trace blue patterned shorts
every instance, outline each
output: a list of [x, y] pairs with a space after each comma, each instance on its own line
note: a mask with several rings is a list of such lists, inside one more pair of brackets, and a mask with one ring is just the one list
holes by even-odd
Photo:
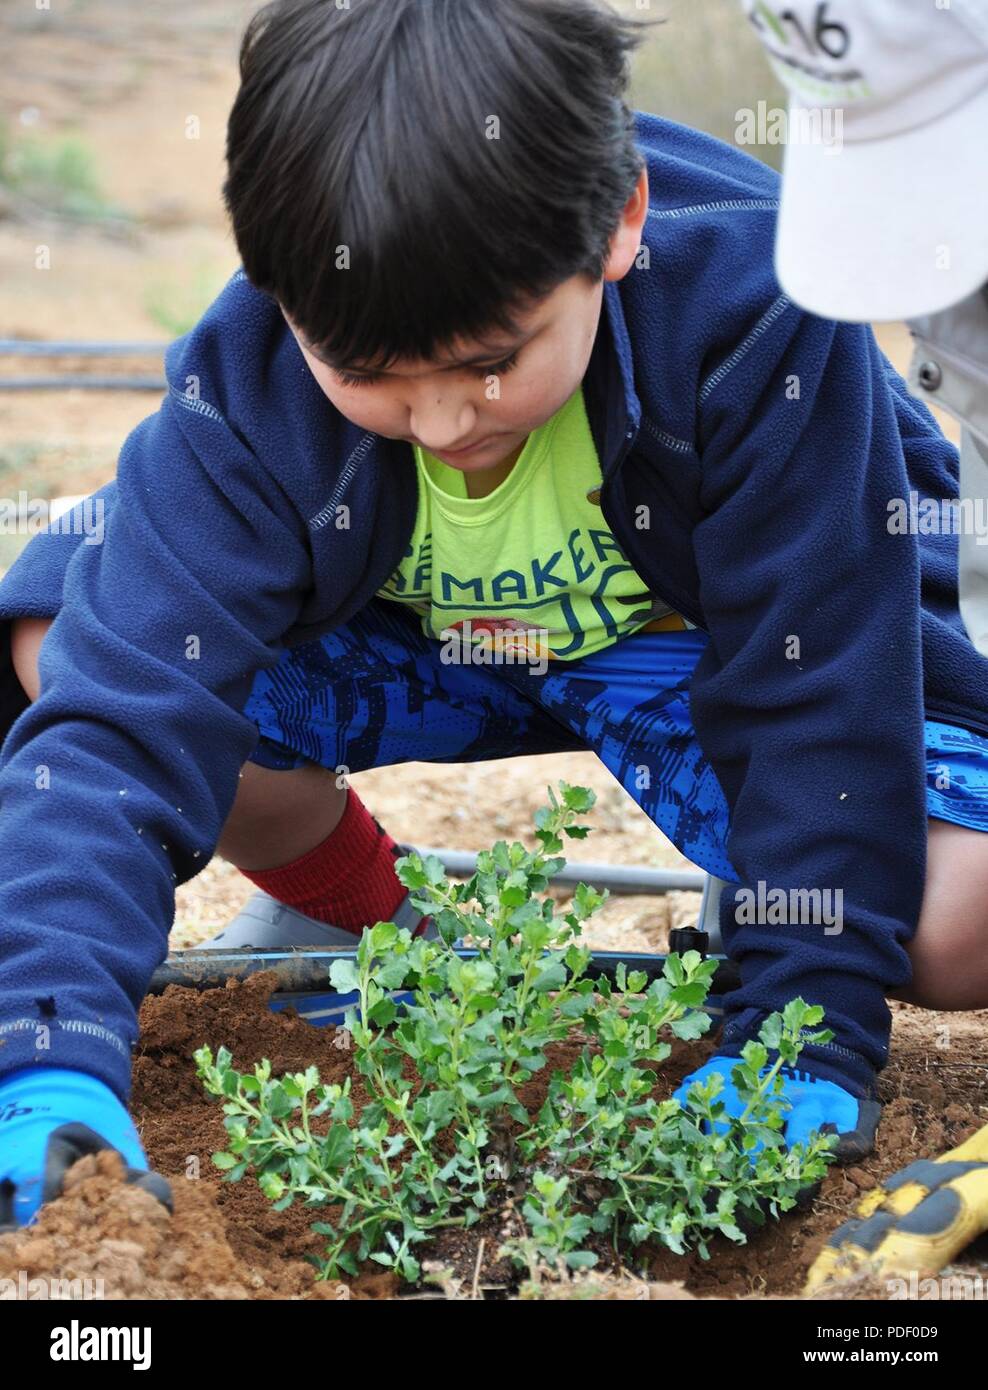
[[[723, 792], [699, 745], [690, 719], [688, 693], [692, 672], [709, 639], [702, 631], [638, 633], [584, 659], [550, 664], [545, 674], [523, 664], [448, 664], [441, 659], [443, 644], [422, 634], [417, 616], [396, 603], [376, 598], [349, 622], [314, 642], [286, 650], [277, 665], [258, 674], [243, 712], [257, 724], [261, 738], [250, 760], [269, 769], [294, 769], [308, 762], [352, 773], [406, 762], [463, 763], [550, 752], [592, 750], [662, 832], [694, 863], [721, 878], [737, 879], [725, 852], [730, 813]], [[953, 725], [926, 721], [928, 815], [980, 830], [988, 830], [988, 739]]]

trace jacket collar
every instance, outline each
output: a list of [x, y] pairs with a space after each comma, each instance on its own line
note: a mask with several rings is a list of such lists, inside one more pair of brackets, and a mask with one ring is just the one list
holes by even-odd
[[604, 284], [602, 310], [594, 345], [583, 383], [585, 405], [603, 475], [608, 476], [631, 446], [640, 428], [641, 405], [635, 389], [632, 350], [617, 283], [610, 280]]

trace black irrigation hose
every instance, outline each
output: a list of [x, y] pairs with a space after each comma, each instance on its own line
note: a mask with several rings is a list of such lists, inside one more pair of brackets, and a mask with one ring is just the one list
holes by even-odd
[[[232, 950], [191, 949], [174, 952], [154, 972], [148, 994], [161, 994], [170, 984], [200, 990], [224, 988], [230, 980], [242, 980], [261, 971], [273, 971], [278, 978], [277, 994], [330, 993], [329, 970], [335, 960], [356, 960], [356, 947], [258, 950], [249, 947]], [[629, 952], [594, 952], [588, 972], [592, 978], [603, 976], [614, 982], [618, 965], [623, 962], [628, 970], [644, 971], [649, 983], [662, 975], [666, 955]], [[719, 995], [737, 987], [740, 979], [736, 962], [717, 956], [718, 964], [710, 992]], [[478, 952], [464, 948], [456, 953], [466, 959], [474, 959]]]
[[168, 388], [165, 377], [103, 377], [84, 375], [65, 375], [45, 377], [0, 378], [0, 390], [19, 391], [50, 389], [61, 389], [151, 391], [159, 393]]
[[0, 338], [0, 355], [25, 356], [62, 356], [85, 357], [128, 356], [161, 356], [168, 344], [159, 342], [152, 343], [72, 340], [54, 341], [28, 339], [28, 340]]
[[[112, 357], [161, 357], [167, 345], [162, 343], [72, 341], [47, 341], [11, 339], [0, 339], [0, 356], [29, 357], [105, 358]], [[80, 374], [59, 375], [0, 378], [0, 390], [17, 390], [74, 389], [151, 391], [160, 392], [167, 388], [165, 377], [141, 376], [99, 376]]]

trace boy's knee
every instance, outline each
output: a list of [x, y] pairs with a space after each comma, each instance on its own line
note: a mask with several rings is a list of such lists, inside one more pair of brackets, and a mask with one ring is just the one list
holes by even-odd
[[950, 926], [944, 925], [935, 933], [919, 931], [908, 947], [913, 973], [909, 985], [893, 993], [893, 997], [927, 1009], [949, 1011], [979, 1009], [988, 1006], [988, 921], [975, 924], [962, 918]]
[[346, 799], [346, 788], [338, 786], [335, 772], [312, 763], [292, 771], [274, 771], [249, 762], [244, 765], [233, 806], [223, 828], [216, 851], [223, 858], [243, 869], [266, 869], [286, 863], [311, 849], [334, 829], [342, 815]]
[[929, 1009], [960, 1010], [988, 1007], [988, 834], [933, 818], [929, 822], [926, 884], [918, 926], [912, 939], [906, 945], [914, 973], [911, 983], [891, 996]]
[[54, 619], [50, 618], [23, 617], [13, 621], [11, 625], [11, 664], [22, 688], [31, 701], [36, 700], [40, 691], [40, 682], [38, 672], [38, 656], [43, 639]]
[[[306, 852], [333, 830], [344, 812], [346, 788], [338, 786], [335, 772], [311, 763], [293, 771], [274, 771], [249, 762], [243, 768], [233, 806], [222, 831], [215, 852], [239, 867], [264, 869], [288, 861]], [[11, 623], [11, 666], [28, 700], [37, 700], [40, 690], [37, 655], [53, 618], [23, 617]]]

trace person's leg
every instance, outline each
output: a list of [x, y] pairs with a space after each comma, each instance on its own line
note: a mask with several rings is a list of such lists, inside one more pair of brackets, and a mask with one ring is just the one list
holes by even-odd
[[[688, 690], [691, 674], [707, 640], [701, 632], [637, 635], [543, 678], [540, 697], [545, 707], [579, 733], [652, 820], [693, 862], [728, 881], [737, 879], [724, 850], [730, 813], [712, 770], [698, 745], [689, 714]], [[935, 1010], [988, 1008], [988, 738], [931, 720], [927, 724], [927, 809], [930, 816], [925, 887], [917, 929], [906, 946], [914, 971], [912, 982], [889, 996]]]
[[249, 761], [244, 765], [233, 806], [221, 833], [216, 852], [247, 875], [279, 868], [309, 853], [337, 829], [347, 803], [348, 791], [330, 770], [308, 762], [293, 770], [274, 770]]
[[11, 623], [11, 660], [16, 675], [25, 693], [32, 702], [38, 698], [40, 684], [37, 667], [39, 650], [45, 635], [52, 622], [53, 618], [20, 618]]
[[[393, 839], [379, 827], [353, 790], [335, 772], [281, 750], [280, 765], [275, 767], [248, 760], [242, 769], [234, 802], [221, 833], [215, 852], [239, 869], [255, 885], [305, 916], [356, 933], [369, 921], [390, 918], [406, 894], [392, 867], [398, 850]], [[52, 619], [19, 619], [11, 625], [11, 663], [27, 697], [33, 701], [39, 695], [38, 653]], [[280, 761], [268, 748], [269, 761]]]
[[[408, 893], [396, 875], [395, 862], [402, 849], [365, 807], [354, 789], [329, 769], [308, 762], [293, 770], [274, 770], [249, 762], [244, 769], [234, 806], [216, 850], [270, 898], [317, 922], [355, 934], [374, 921], [391, 919]], [[253, 918], [257, 904], [253, 899], [245, 910]], [[229, 945], [228, 931], [218, 940]]]
[[[347, 790], [338, 787], [334, 774], [310, 763], [289, 771], [275, 771], [251, 762], [245, 764], [232, 810], [225, 824], [216, 852], [243, 870], [263, 869], [284, 864], [308, 852], [335, 829], [346, 805]], [[38, 656], [42, 642], [53, 618], [23, 618], [13, 621], [11, 631], [11, 656], [13, 668], [29, 700], [35, 701], [39, 695]]]
[[909, 985], [889, 993], [891, 997], [935, 1010], [960, 1010], [988, 1008], [988, 833], [940, 820], [929, 820], [926, 879], [922, 907], [916, 932], [906, 948], [912, 962], [913, 977]]
[[[345, 786], [347, 774], [409, 762], [466, 762], [547, 750], [573, 741], [551, 721], [487, 668], [442, 661], [443, 645], [425, 636], [413, 615], [380, 599], [317, 641], [288, 651], [276, 666], [258, 674], [243, 712], [256, 723], [262, 738], [253, 757], [272, 768], [294, 767], [306, 761], [336, 785]], [[392, 919], [408, 894], [395, 873], [395, 858], [404, 851], [362, 805], [351, 785], [340, 810], [339, 792], [334, 805], [339, 824], [312, 850], [284, 866], [245, 873], [271, 897], [323, 923], [354, 932], [375, 921]], [[261, 821], [268, 813], [258, 804]]]
[[927, 719], [926, 734], [928, 838], [925, 886], [917, 930], [906, 946], [914, 970], [911, 982], [890, 996], [939, 1011], [988, 1007], [988, 737], [957, 726]]
[[[270, 896], [308, 917], [357, 933], [368, 921], [387, 920], [406, 894], [393, 868], [400, 847], [364, 806], [346, 779], [348, 773], [410, 761], [476, 761], [580, 746], [540, 710], [482, 666], [446, 664], [441, 659], [442, 644], [426, 639], [413, 616], [379, 600], [319, 641], [286, 650], [279, 664], [258, 674], [243, 712], [259, 726], [260, 742], [242, 772], [234, 803], [216, 849]], [[13, 625], [11, 655], [16, 674], [31, 700], [38, 696], [37, 656], [50, 620], [21, 619]]]
[[[250, 881], [283, 904], [313, 919], [357, 934], [368, 922], [389, 919], [407, 894], [393, 868], [400, 847], [374, 819], [355, 792], [335, 770], [316, 764], [265, 738], [257, 758], [244, 764], [233, 805], [217, 842], [216, 853], [239, 869]], [[11, 627], [11, 666], [31, 702], [39, 695], [38, 654], [52, 619], [16, 619]]]

